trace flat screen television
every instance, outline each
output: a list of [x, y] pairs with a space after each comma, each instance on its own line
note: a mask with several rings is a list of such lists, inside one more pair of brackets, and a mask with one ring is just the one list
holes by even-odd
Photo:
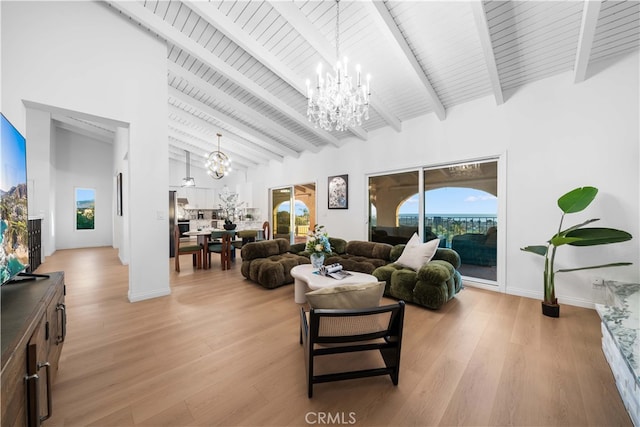
[[26, 145], [26, 140], [1, 112], [0, 130], [1, 132], [0, 145], [0, 272], [1, 284], [6, 284], [25, 271], [29, 266], [28, 223]]

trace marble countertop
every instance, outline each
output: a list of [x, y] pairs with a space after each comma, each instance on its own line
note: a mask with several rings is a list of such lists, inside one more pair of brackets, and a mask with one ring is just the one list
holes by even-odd
[[596, 309], [624, 357], [636, 380], [636, 382], [640, 387], [640, 284], [625, 283], [606, 280], [605, 285], [607, 292], [607, 304], [596, 304]]

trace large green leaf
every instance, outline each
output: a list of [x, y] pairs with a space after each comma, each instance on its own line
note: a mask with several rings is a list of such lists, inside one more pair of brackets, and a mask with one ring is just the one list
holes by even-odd
[[555, 235], [549, 242], [553, 245], [557, 247], [566, 244], [572, 244], [572, 243], [580, 240], [580, 238], [574, 237], [570, 237], [563, 235]]
[[632, 236], [627, 232], [620, 230], [608, 228], [584, 228], [573, 230], [566, 234], [567, 238], [577, 239], [567, 243], [573, 246], [590, 246], [599, 245], [622, 242], [631, 240]]
[[520, 250], [525, 251], [537, 254], [543, 256], [545, 256], [547, 252], [547, 246], [538, 245], [535, 245], [531, 246], [527, 246], [523, 248]]
[[573, 213], [582, 211], [593, 201], [597, 194], [598, 188], [587, 186], [577, 188], [565, 194], [558, 199], [558, 207], [565, 213]]

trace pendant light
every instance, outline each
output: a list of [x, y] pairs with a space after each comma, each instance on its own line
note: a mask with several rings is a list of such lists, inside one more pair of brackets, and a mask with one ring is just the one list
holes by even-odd
[[182, 187], [195, 187], [195, 182], [194, 178], [190, 176], [190, 152], [185, 150], [186, 156], [186, 177], [182, 179]]

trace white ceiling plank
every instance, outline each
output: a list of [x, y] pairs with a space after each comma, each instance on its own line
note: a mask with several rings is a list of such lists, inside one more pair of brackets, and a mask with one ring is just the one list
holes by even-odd
[[112, 1], [108, 4], [149, 28], [171, 43], [186, 51], [208, 66], [216, 70], [230, 80], [266, 103], [320, 138], [326, 143], [339, 147], [343, 145], [337, 138], [326, 131], [315, 127], [300, 113], [250, 79], [240, 73], [221, 59], [159, 17], [154, 14], [139, 3], [122, 1]]
[[306, 88], [300, 81], [299, 77], [286, 66], [274, 55], [262, 46], [253, 38], [243, 30], [240, 26], [223, 14], [220, 11], [213, 3], [189, 0], [183, 2], [196, 12], [211, 25], [230, 39], [248, 53], [274, 72], [302, 95], [306, 95]]
[[270, 129], [288, 139], [293, 143], [303, 149], [313, 152], [318, 152], [320, 148], [302, 139], [298, 135], [274, 121], [266, 117], [257, 111], [249, 107], [243, 102], [234, 97], [174, 63], [168, 60], [168, 69], [170, 73], [177, 76], [198, 90], [226, 104], [263, 128]]
[[601, 7], [602, 1], [584, 0], [584, 5], [581, 25], [574, 68], [574, 83], [578, 83], [585, 80], [594, 40]]
[[[293, 2], [275, 1], [269, 2], [273, 8], [285, 18], [290, 25], [320, 54], [321, 58], [324, 62], [323, 67], [326, 69], [331, 69], [335, 63], [335, 49], [317, 28], [312, 25], [306, 17]], [[375, 109], [390, 126], [399, 133], [402, 127], [401, 122], [397, 117], [386, 108], [382, 102], [374, 104], [373, 101], [369, 107]], [[366, 135], [359, 135], [358, 132], [365, 132], [354, 129], [354, 134], [362, 139], [366, 139]], [[372, 92], [372, 99], [376, 99], [375, 92]], [[306, 86], [303, 91], [306, 92]]]
[[[193, 115], [171, 104], [168, 106], [170, 114], [188, 123], [193, 126], [197, 126], [205, 129], [210, 132], [207, 138], [215, 144], [217, 140], [215, 135], [222, 132], [227, 137], [231, 134], [230, 140], [233, 140], [234, 144], [242, 146], [251, 152], [247, 154], [257, 157], [266, 163], [269, 159], [281, 162], [283, 160], [283, 156], [277, 154], [267, 150], [262, 147], [251, 142], [234, 133], [227, 130], [222, 131], [213, 124], [207, 121]], [[173, 121], [169, 124], [176, 127], [178, 122]], [[203, 133], [203, 138], [206, 138]]]
[[272, 1], [269, 3], [321, 56], [324, 61], [323, 67], [328, 68], [332, 67], [336, 61], [335, 54], [335, 48], [327, 40], [322, 33], [315, 28], [309, 21], [294, 2]]
[[495, 100], [497, 105], [500, 105], [504, 103], [503, 91], [501, 87], [500, 80], [492, 44], [484, 6], [482, 0], [478, 0], [471, 3], [471, 5], [478, 34], [483, 51], [486, 66], [489, 76]]
[[232, 117], [194, 99], [172, 87], [168, 87], [168, 95], [191, 107], [213, 117], [222, 122], [226, 123], [230, 126], [235, 128], [244, 133], [244, 138], [257, 144], [267, 145], [269, 149], [281, 155], [295, 158], [299, 158], [299, 153], [284, 146], [278, 142], [264, 135]]
[[368, 11], [376, 23], [377, 28], [381, 31], [381, 36], [393, 41], [397, 47], [403, 53], [402, 57], [406, 59], [413, 70], [422, 83], [426, 91], [434, 111], [440, 120], [446, 119], [446, 111], [443, 105], [428, 78], [401, 32], [395, 23], [385, 4], [381, 1], [370, 0], [362, 4]]

